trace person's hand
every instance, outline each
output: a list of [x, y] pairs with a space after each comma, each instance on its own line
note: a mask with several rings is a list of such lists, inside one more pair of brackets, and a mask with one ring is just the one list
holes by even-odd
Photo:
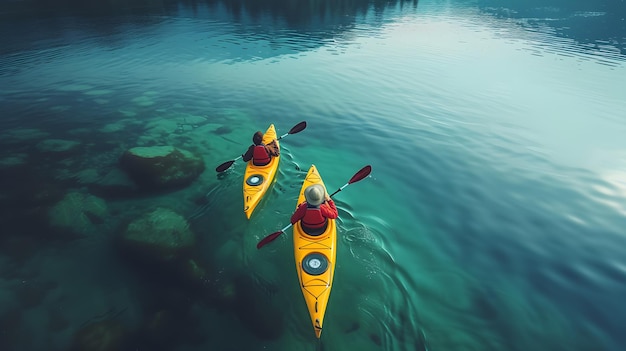
[[327, 202], [331, 200], [330, 196], [327, 194], [325, 196], [325, 201]]

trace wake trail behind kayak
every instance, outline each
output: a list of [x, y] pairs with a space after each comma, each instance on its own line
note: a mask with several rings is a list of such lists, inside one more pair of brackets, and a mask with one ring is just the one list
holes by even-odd
[[323, 351], [324, 349], [321, 339], [317, 339], [316, 351]]

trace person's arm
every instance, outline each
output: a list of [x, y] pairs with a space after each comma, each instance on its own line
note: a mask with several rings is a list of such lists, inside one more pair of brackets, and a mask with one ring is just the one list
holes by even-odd
[[297, 209], [294, 213], [291, 218], [291, 224], [295, 224], [298, 221], [303, 218], [305, 214], [307, 209], [307, 205], [305, 201], [304, 203], [300, 204]]
[[326, 203], [322, 204], [320, 207], [321, 213], [324, 217], [332, 219], [334, 219], [338, 218], [338, 212], [335, 205], [333, 200], [329, 198], [327, 198]]
[[251, 145], [246, 152], [247, 153], [242, 154], [242, 159], [244, 162], [248, 162], [251, 158], [252, 160], [254, 145]]

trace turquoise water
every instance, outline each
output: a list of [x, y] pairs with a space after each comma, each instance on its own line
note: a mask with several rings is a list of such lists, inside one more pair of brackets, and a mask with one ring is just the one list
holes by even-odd
[[[624, 344], [626, 276], [626, 113], [626, 4], [621, 0], [592, 4], [561, 1], [525, 2], [479, 0], [399, 2], [337, 1], [270, 1], [147, 2], [135, 5], [63, 6], [46, 7], [14, 2], [2, 13], [0, 50], [0, 197], [2, 205], [0, 246], [0, 344], [2, 350], [65, 350], [81, 328], [94, 322], [112, 321], [123, 330], [123, 342], [109, 349], [196, 350], [466, 350], [619, 350]], [[306, 169], [315, 163], [331, 193], [343, 185], [366, 163], [373, 167], [372, 175], [334, 196], [340, 215], [336, 274], [320, 344], [316, 343], [295, 273], [290, 232], [258, 251], [255, 246], [261, 238], [288, 225]], [[205, 269], [202, 288], [187, 286], [162, 269], [137, 268], [119, 253], [114, 240], [125, 224], [157, 207], [167, 207], [186, 217], [196, 237], [197, 262]], [[98, 191], [105, 175], [118, 167], [118, 159], [128, 147], [171, 145], [200, 154], [207, 168], [190, 186], [172, 192], [122, 195]], [[249, 222], [242, 212], [241, 186], [244, 168], [240, 161], [223, 174], [215, 174], [214, 167], [245, 152], [253, 132], [274, 123], [280, 135], [304, 119], [308, 128], [281, 141], [282, 159], [276, 182]], [[108, 209], [101, 219], [85, 221], [76, 239], [50, 229], [49, 212], [68, 192], [101, 197]], [[60, 157], [37, 146], [51, 138], [81, 143], [71, 155]]]

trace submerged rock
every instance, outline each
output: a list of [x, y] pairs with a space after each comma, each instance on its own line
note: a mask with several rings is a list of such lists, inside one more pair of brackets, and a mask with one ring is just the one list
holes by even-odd
[[81, 145], [79, 142], [75, 141], [59, 139], [47, 139], [37, 143], [36, 148], [41, 152], [59, 157], [65, 157], [70, 156], [78, 151], [79, 151]]
[[193, 259], [189, 259], [181, 264], [181, 271], [183, 278], [187, 280], [191, 283], [197, 285], [202, 285], [205, 279], [207, 279], [208, 275], [206, 270], [197, 260]]
[[86, 325], [77, 331], [74, 335], [71, 347], [70, 348], [71, 351], [115, 351], [122, 350], [125, 339], [126, 341], [127, 333], [126, 328], [119, 322], [111, 320], [105, 320]]
[[137, 194], [138, 188], [136, 184], [131, 180], [127, 174], [118, 168], [114, 168], [94, 182], [88, 185], [90, 191], [104, 198], [116, 198], [131, 197]]
[[90, 169], [84, 169], [73, 174], [73, 178], [79, 183], [77, 184], [85, 185], [89, 185], [95, 183], [100, 179], [100, 175], [97, 169], [93, 168], [88, 168]]
[[11, 169], [9, 168], [14, 168], [25, 165], [28, 157], [28, 155], [23, 153], [18, 153], [2, 158], [0, 158], [0, 170]]
[[20, 128], [18, 129], [12, 129], [4, 131], [0, 136], [0, 141], [3, 143], [18, 143], [26, 141], [30, 141], [44, 138], [49, 136], [49, 133], [43, 131], [39, 129], [31, 128]]
[[124, 152], [120, 159], [120, 164], [122, 168], [139, 187], [152, 189], [182, 187], [191, 183], [204, 171], [205, 167], [203, 160], [192, 153], [188, 151], [176, 148], [172, 146], [155, 146], [151, 147], [138, 147], [132, 148]]
[[195, 235], [191, 230], [187, 221], [183, 216], [171, 210], [163, 208], [158, 208], [129, 223], [123, 232], [120, 238], [120, 244], [122, 248], [134, 258], [149, 264], [152, 263], [165, 263], [178, 261], [183, 258], [187, 252], [191, 250], [195, 243]]
[[[83, 153], [84, 147], [80, 142], [71, 140], [59, 139], [46, 139], [35, 144], [36, 153], [33, 153], [34, 157], [43, 157], [47, 161], [59, 162], [59, 168], [66, 171], [79, 161], [81, 154]], [[39, 162], [44, 161], [40, 159]]]
[[49, 212], [49, 218], [51, 227], [62, 231], [69, 231], [75, 234], [84, 235], [95, 229], [94, 225], [103, 222], [105, 217], [108, 213], [108, 208], [105, 201], [92, 195], [76, 192], [72, 192], [67, 194], [64, 198], [51, 208]]

